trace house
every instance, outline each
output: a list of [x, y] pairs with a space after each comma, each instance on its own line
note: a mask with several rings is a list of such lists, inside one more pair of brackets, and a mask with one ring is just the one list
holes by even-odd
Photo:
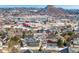
[[57, 47], [57, 41], [52, 39], [48, 39], [50, 40], [47, 40], [47, 47]]
[[21, 47], [20, 50], [21, 53], [33, 53], [33, 51], [25, 47]]
[[74, 46], [72, 47], [79, 47], [79, 33], [78, 33], [72, 37], [72, 41], [71, 42], [73, 43], [70, 43]]
[[61, 50], [57, 52], [61, 53], [71, 53], [72, 51], [71, 52], [70, 47], [66, 47]]
[[32, 37], [28, 37], [24, 39], [25, 44], [27, 44], [27, 46], [32, 46], [32, 47], [36, 46], [40, 46], [39, 45], [40, 40], [38, 40]]

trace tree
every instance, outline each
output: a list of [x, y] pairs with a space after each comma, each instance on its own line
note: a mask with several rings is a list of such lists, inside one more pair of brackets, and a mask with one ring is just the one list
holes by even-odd
[[33, 37], [34, 33], [30, 30], [31, 31], [26, 32], [26, 37]]
[[58, 39], [57, 43], [58, 47], [63, 47], [64, 45], [64, 41], [62, 39]]
[[59, 33], [57, 32], [56, 30], [55, 35]]
[[42, 52], [40, 51], [42, 51], [42, 47], [44, 46], [41, 45], [38, 51]]
[[68, 43], [65, 39], [64, 41], [64, 46], [67, 46], [68, 44]]
[[42, 45], [42, 41], [40, 40], [39, 46], [39, 50], [37, 51], [41, 52], [43, 47]]
[[2, 34], [4, 33], [0, 32], [0, 36], [4, 35]]
[[26, 36], [26, 34], [23, 30], [22, 37], [23, 38], [27, 37]]
[[71, 31], [67, 32], [67, 34], [71, 36], [75, 34], [74, 31]]
[[[19, 52], [19, 49], [22, 42], [20, 38], [21, 37], [15, 36], [13, 37], [11, 37], [8, 42], [8, 48], [10, 52]], [[18, 47], [15, 47], [16, 46]], [[14, 51], [14, 49], [15, 49], [15, 50]]]
[[67, 28], [71, 28], [71, 25], [67, 25]]

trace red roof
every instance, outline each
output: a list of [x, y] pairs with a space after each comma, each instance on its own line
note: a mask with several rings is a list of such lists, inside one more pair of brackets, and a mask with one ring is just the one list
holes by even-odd
[[53, 41], [49, 40], [47, 40], [47, 43], [53, 43]]
[[27, 23], [29, 23], [29, 21], [24, 21]]
[[23, 26], [30, 26], [30, 24], [24, 23], [23, 22]]

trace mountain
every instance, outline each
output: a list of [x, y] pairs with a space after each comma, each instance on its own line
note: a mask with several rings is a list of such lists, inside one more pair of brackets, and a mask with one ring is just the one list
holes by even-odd
[[55, 16], [65, 16], [66, 14], [66, 12], [62, 11], [62, 10], [51, 5], [49, 5], [45, 8], [47, 8], [47, 11], [49, 15], [53, 16], [57, 15]]
[[38, 13], [42, 14], [46, 14], [50, 16], [65, 16], [69, 14], [69, 13], [65, 11], [65, 10], [61, 8], [57, 8], [52, 5], [49, 5], [44, 8], [38, 11]]
[[70, 14], [77, 15], [79, 15], [79, 9], [66, 9], [64, 10]]
[[0, 8], [0, 13], [6, 14], [5, 13], [9, 14], [10, 13], [11, 14], [12, 12], [12, 15], [18, 14], [22, 14], [23, 16], [23, 14], [36, 15], [40, 15], [38, 14], [43, 15], [48, 15], [54, 17], [61, 18], [62, 17], [66, 17], [70, 15], [79, 15], [79, 9], [70, 9], [56, 8], [55, 6], [51, 5], [48, 5], [44, 8], [23, 8], [25, 7], [20, 8], [16, 7], [18, 8]]

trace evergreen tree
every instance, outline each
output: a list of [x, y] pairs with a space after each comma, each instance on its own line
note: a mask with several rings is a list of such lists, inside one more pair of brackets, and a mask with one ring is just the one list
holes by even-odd
[[64, 45], [64, 43], [62, 39], [59, 39], [57, 42], [58, 47], [63, 47]]

